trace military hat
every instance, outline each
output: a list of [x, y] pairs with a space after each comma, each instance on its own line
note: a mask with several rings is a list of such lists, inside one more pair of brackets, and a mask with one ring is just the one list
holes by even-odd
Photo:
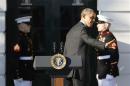
[[19, 24], [20, 23], [30, 23], [32, 16], [22, 16], [24, 17], [19, 17], [14, 20]]
[[109, 17], [102, 15], [97, 15], [98, 19], [98, 21], [103, 21], [109, 23], [113, 22], [112, 21]]

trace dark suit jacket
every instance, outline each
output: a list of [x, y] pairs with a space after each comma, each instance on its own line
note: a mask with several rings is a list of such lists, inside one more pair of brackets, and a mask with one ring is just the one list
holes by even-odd
[[94, 39], [91, 32], [92, 28], [91, 29], [85, 26], [83, 23], [79, 22], [77, 24], [73, 26], [67, 34], [66, 39], [65, 45], [64, 48], [64, 54], [65, 56], [70, 58], [74, 56], [81, 56], [82, 60], [83, 67], [81, 69], [77, 70], [73, 70], [69, 73], [68, 77], [71, 77], [76, 78], [82, 80], [92, 81], [92, 80], [97, 78], [95, 78], [96, 74], [96, 54], [95, 47], [102, 49], [105, 49], [105, 43], [101, 42], [96, 39]]

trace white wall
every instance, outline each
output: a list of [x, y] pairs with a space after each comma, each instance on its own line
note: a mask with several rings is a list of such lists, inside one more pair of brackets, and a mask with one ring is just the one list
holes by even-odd
[[130, 0], [97, 0], [97, 5], [98, 9], [102, 10], [103, 11], [130, 11]]
[[5, 68], [6, 66], [5, 65], [5, 60], [6, 62], [5, 58], [6, 60], [5, 55], [5, 43], [6, 45], [5, 40], [5, 20], [6, 6], [6, 0], [0, 0], [0, 86], [5, 86], [6, 85], [5, 80], [5, 70], [6, 72]]
[[118, 77], [117, 78], [117, 82], [118, 86], [130, 86], [130, 80], [129, 82], [130, 78], [130, 37], [129, 39], [130, 35], [130, 0], [97, 0], [97, 6], [98, 12], [99, 10], [102, 15], [105, 15], [111, 18], [112, 20], [112, 26], [110, 30], [113, 32], [116, 37], [118, 41], [119, 51], [120, 54], [119, 65], [120, 76]]

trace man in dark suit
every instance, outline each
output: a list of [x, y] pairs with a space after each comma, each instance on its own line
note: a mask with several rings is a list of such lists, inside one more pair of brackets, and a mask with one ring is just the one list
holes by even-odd
[[95, 49], [96, 47], [103, 50], [111, 45], [112, 42], [104, 43], [100, 41], [96, 40], [96, 37], [95, 39], [93, 33], [93, 28], [92, 28], [94, 21], [95, 23], [96, 14], [93, 9], [88, 8], [86, 8], [82, 10], [81, 15], [81, 20], [77, 24], [73, 26], [67, 34], [64, 49], [64, 54], [66, 57], [81, 56], [83, 65], [81, 69], [72, 69], [71, 71], [65, 80], [67, 82], [66, 85], [67, 86], [97, 86], [96, 73], [96, 53]]

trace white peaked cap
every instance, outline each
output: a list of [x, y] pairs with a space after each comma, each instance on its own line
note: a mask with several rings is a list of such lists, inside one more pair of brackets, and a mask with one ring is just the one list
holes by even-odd
[[30, 22], [30, 18], [31, 20], [32, 16], [26, 16], [24, 17], [20, 17], [15, 19], [16, 22], [19, 23]]
[[98, 19], [98, 21], [102, 21], [110, 23], [112, 22], [112, 20], [106, 16], [101, 15], [97, 15]]

